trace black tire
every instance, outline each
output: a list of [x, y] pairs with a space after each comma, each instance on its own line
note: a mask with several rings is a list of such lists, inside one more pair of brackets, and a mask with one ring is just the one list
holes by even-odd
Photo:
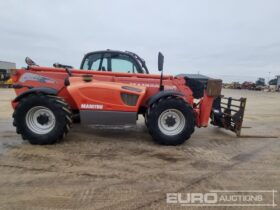
[[[191, 134], [194, 132], [195, 124], [195, 119], [194, 112], [193, 108], [182, 99], [177, 97], [169, 97], [167, 98], [163, 98], [151, 105], [147, 112], [147, 125], [149, 132], [157, 143], [164, 145], [179, 145], [183, 143], [190, 138]], [[161, 118], [162, 113], [168, 112], [168, 110], [174, 110], [178, 113], [180, 117], [184, 118], [184, 123], [182, 123], [181, 130], [177, 133], [170, 135], [163, 133], [159, 125], [159, 120], [163, 118]], [[175, 119], [174, 123], [177, 121]]]
[[[68, 132], [70, 128], [72, 122], [70, 109], [67, 103], [60, 97], [48, 95], [38, 94], [31, 94], [21, 99], [18, 103], [15, 109], [13, 116], [14, 120], [13, 124], [16, 128], [17, 133], [22, 135], [22, 140], [28, 140], [32, 144], [38, 145], [53, 144], [57, 142], [63, 138]], [[48, 123], [49, 117], [49, 113], [50, 113], [54, 122], [50, 128], [48, 128], [48, 132], [42, 128], [38, 131], [42, 131], [44, 133], [35, 132], [30, 123], [30, 116], [33, 116], [33, 126], [36, 120], [35, 124], [41, 126]], [[47, 116], [45, 113], [41, 114], [36, 118], [35, 115], [30, 114], [34, 108], [36, 110], [37, 106], [40, 112], [40, 108], [48, 111]], [[41, 118], [41, 124], [39, 125], [39, 117], [44, 116], [44, 123]], [[38, 130], [38, 127], [35, 126]]]

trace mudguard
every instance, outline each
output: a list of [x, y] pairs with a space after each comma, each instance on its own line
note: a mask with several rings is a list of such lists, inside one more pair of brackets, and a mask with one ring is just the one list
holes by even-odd
[[184, 96], [184, 94], [180, 92], [171, 90], [167, 90], [165, 91], [161, 91], [149, 98], [147, 105], [149, 106], [151, 105], [158, 100], [163, 97], [172, 96]]
[[33, 88], [26, 91], [16, 97], [13, 102], [17, 102], [19, 101], [26, 96], [33, 93], [41, 93], [49, 95], [57, 95], [58, 91], [56, 89], [48, 87], [36, 87], [38, 88]]

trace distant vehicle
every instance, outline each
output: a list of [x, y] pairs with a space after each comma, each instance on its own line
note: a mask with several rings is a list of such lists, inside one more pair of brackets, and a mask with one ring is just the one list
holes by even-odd
[[0, 61], [0, 87], [12, 87], [11, 70], [11, 69], [15, 69], [16, 68], [16, 64], [11, 62]]
[[229, 89], [241, 89], [241, 84], [238, 82], [231, 82], [233, 83], [224, 84], [224, 86], [222, 87]]
[[273, 79], [272, 78], [269, 82], [269, 85], [277, 85], [277, 78]]
[[253, 90], [256, 90], [256, 84], [252, 82], [245, 81], [243, 84], [242, 82], [241, 89]]
[[256, 82], [256, 86], [265, 86], [265, 79], [263, 78], [258, 78], [258, 80]]

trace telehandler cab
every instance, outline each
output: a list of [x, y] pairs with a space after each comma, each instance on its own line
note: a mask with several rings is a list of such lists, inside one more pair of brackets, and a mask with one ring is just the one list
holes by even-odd
[[[207, 127], [210, 117], [213, 125], [226, 128], [240, 134], [245, 106], [243, 98], [239, 106], [227, 103], [226, 107], [222, 106], [221, 97], [222, 80], [209, 79], [205, 87], [196, 79], [163, 75], [164, 56], [159, 52], [158, 59], [158, 70], [162, 73], [158, 75], [150, 74], [144, 60], [134, 53], [108, 50], [90, 53], [85, 56], [79, 70], [69, 66], [56, 63], [53, 67], [40, 67], [30, 59], [26, 57], [27, 68], [14, 70], [12, 76], [15, 90], [17, 97], [11, 102], [14, 109], [13, 118], [17, 133], [32, 144], [52, 144], [62, 139], [69, 131], [73, 120], [83, 124], [116, 125], [135, 124], [139, 115], [143, 115], [149, 132], [157, 143], [165, 145], [179, 145], [189, 139], [196, 127]], [[237, 106], [237, 110], [232, 109], [232, 106]]]

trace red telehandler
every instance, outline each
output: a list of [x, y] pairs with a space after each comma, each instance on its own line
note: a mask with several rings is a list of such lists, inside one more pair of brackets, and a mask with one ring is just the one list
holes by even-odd
[[[163, 68], [164, 56], [159, 52], [158, 59], [158, 70], [162, 73], [158, 75], [150, 74], [144, 60], [133, 52], [105, 50], [86, 54], [79, 69], [57, 63], [52, 67], [40, 67], [29, 58], [26, 58], [27, 68], [14, 70], [12, 76], [15, 90], [17, 97], [12, 101], [14, 124], [18, 133], [32, 144], [52, 144], [62, 139], [68, 132], [73, 121], [79, 122], [83, 124], [116, 125], [135, 124], [139, 115], [143, 115], [149, 132], [157, 143], [165, 145], [179, 145], [189, 139], [196, 127], [207, 127], [210, 118], [213, 125], [226, 128], [240, 134], [245, 106], [245, 99], [240, 100], [239, 106], [231, 104], [234, 99], [229, 98], [226, 103], [221, 101], [221, 94], [222, 80], [209, 79], [205, 85], [195, 79], [186, 77], [176, 77], [163, 75]], [[237, 107], [235, 111], [232, 106]]]

